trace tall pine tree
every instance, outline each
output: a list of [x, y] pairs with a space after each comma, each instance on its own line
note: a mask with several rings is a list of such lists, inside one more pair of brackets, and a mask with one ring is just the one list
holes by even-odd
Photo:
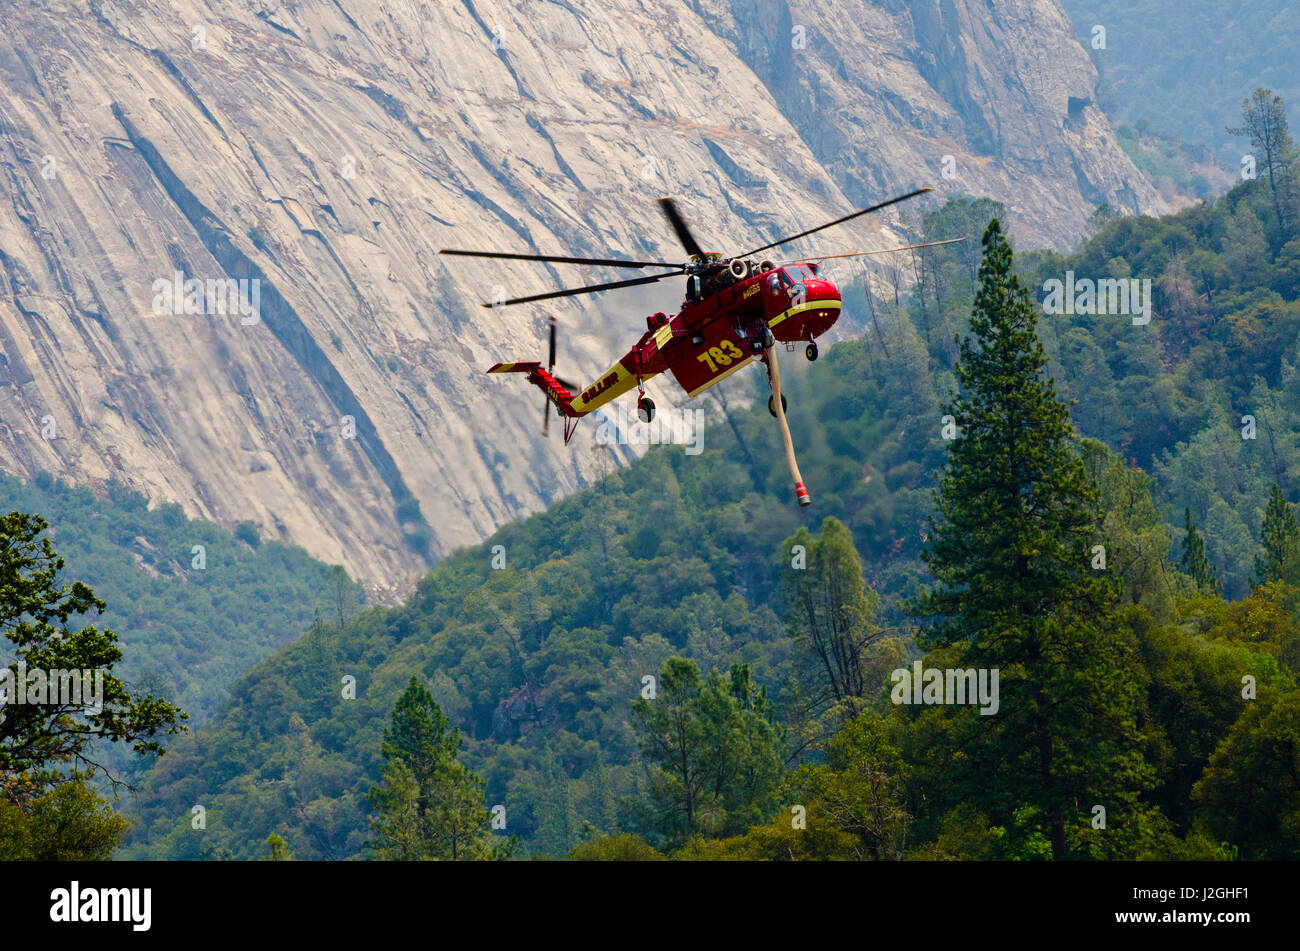
[[1183, 552], [1180, 562], [1180, 567], [1194, 582], [1199, 590], [1206, 592], [1218, 592], [1221, 588], [1212, 564], [1208, 560], [1203, 539], [1193, 523], [1189, 508], [1185, 508], [1185, 534], [1183, 542]]
[[1294, 512], [1279, 487], [1275, 482], [1271, 489], [1261, 529], [1262, 554], [1255, 558], [1254, 578], [1256, 586], [1282, 580], [1285, 567], [1290, 559], [1300, 554], [1300, 530]]
[[449, 722], [428, 690], [413, 676], [394, 708], [389, 729], [385, 729], [382, 750], [384, 761], [383, 784], [372, 788], [368, 798], [379, 813], [372, 825], [371, 857], [384, 860], [464, 860], [505, 858], [513, 849], [513, 842], [500, 842], [490, 832], [490, 815], [484, 801], [484, 783], [456, 759], [461, 742], [459, 732]]
[[926, 666], [1000, 670], [999, 709], [985, 716], [974, 706], [935, 706], [925, 715], [957, 745], [934, 761], [932, 791], [952, 807], [967, 801], [1016, 834], [1046, 836], [1055, 858], [1111, 847], [1125, 838], [1126, 829], [1100, 846], [1090, 844], [1090, 807], [1100, 803], [1120, 829], [1139, 814], [1138, 794], [1150, 775], [1140, 756], [1136, 716], [1140, 690], [1132, 637], [1111, 618], [1118, 585], [1105, 566], [1097, 497], [1078, 452], [1069, 413], [1044, 371], [1047, 359], [1036, 332], [1036, 311], [1023, 284], [1013, 275], [1011, 250], [995, 218], [986, 229], [970, 335], [962, 340], [956, 373], [960, 391], [947, 407], [960, 428], [941, 477], [924, 558], [936, 582], [910, 603], [910, 610], [927, 622], [921, 645], [931, 649]]

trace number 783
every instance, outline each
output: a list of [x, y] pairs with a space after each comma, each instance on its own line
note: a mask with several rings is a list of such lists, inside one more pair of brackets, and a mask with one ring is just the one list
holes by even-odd
[[738, 360], [743, 360], [745, 355], [735, 343], [730, 340], [723, 340], [720, 345], [711, 347], [697, 356], [697, 360], [707, 364], [710, 372], [717, 372], [719, 367], [726, 367]]

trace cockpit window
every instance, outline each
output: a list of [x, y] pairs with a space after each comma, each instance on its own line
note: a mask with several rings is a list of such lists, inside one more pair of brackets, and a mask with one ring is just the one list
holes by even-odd
[[782, 269], [783, 282], [787, 284], [794, 282], [802, 282], [808, 280], [815, 279], [815, 275], [804, 265], [800, 265], [788, 266]]

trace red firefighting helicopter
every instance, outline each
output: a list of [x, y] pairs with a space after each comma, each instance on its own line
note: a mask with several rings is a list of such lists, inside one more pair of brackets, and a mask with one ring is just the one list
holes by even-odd
[[[778, 264], [755, 255], [931, 191], [923, 187], [727, 259], [702, 249], [671, 198], [660, 198], [661, 208], [690, 259], [684, 263], [449, 249], [438, 252], [447, 255], [641, 269], [651, 267], [673, 267], [665, 273], [485, 303], [484, 307], [505, 306], [600, 292], [656, 282], [670, 277], [687, 275], [686, 296], [678, 315], [654, 314], [647, 317], [647, 331], [623, 357], [583, 389], [554, 375], [557, 324], [550, 317], [549, 361], [498, 363], [488, 373], [526, 373], [565, 420], [564, 440], [569, 443], [579, 419], [636, 387], [638, 415], [645, 423], [654, 420], [655, 405], [644, 391], [645, 380], [670, 371], [689, 399], [757, 359], [766, 364], [773, 393], [768, 410], [779, 420], [798, 500], [802, 506], [812, 502], [797, 470], [785, 415], [786, 403], [780, 392], [774, 342], [781, 341], [790, 349], [804, 340], [807, 360], [818, 359], [817, 339], [838, 320], [842, 298], [835, 284], [819, 275], [818, 261], [900, 251], [951, 243], [964, 239], [924, 243], [880, 251], [861, 251], [819, 256], [796, 263]], [[549, 426], [549, 406], [545, 407], [544, 426]]]

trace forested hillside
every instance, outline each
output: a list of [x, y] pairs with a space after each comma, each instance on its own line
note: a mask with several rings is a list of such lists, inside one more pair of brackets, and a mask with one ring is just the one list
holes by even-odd
[[[1236, 144], [1225, 132], [1221, 116], [1233, 114], [1243, 99], [1259, 86], [1269, 86], [1292, 102], [1300, 96], [1300, 88], [1289, 51], [1300, 37], [1300, 12], [1286, 0], [1266, 0], [1245, 5], [1189, 4], [1174, 0], [1063, 0], [1062, 4], [1101, 76], [1101, 106], [1115, 119], [1147, 120], [1159, 131], [1214, 147], [1223, 157], [1222, 147]], [[1104, 28], [1104, 47], [1098, 47], [1098, 27]]]
[[[1066, 656], [1082, 658], [1079, 677], [1101, 692], [1069, 700], [1108, 714], [1089, 729], [1116, 732], [1105, 744], [1080, 734], [1078, 716], [1060, 723], [1060, 787], [981, 786], [978, 767], [1023, 757], [1015, 727], [968, 735], [970, 721], [889, 704], [889, 669], [909, 658], [970, 660], [978, 640], [950, 626], [915, 637], [925, 614], [970, 613], [970, 604], [919, 600], [921, 582], [946, 575], [935, 515], [936, 472], [953, 463], [961, 393], [983, 384], [954, 338], [973, 332], [989, 347], [1000, 333], [973, 326], [979, 274], [999, 245], [980, 238], [1000, 209], [991, 202], [956, 201], [916, 223], [927, 239], [966, 235], [966, 244], [923, 252], [908, 262], [919, 282], [911, 297], [882, 296], [843, 272], [831, 274], [870, 323], [862, 338], [837, 345], [814, 365], [786, 356], [782, 368], [801, 467], [815, 501], [810, 515], [795, 508], [766, 400], [708, 423], [702, 455], [666, 447], [436, 566], [404, 607], [369, 610], [350, 623], [324, 617], [305, 638], [264, 660], [233, 687], [231, 705], [204, 732], [179, 741], [148, 778], [125, 855], [156, 858], [251, 857], [276, 833], [302, 858], [364, 856], [373, 804], [398, 802], [422, 780], [388, 770], [406, 749], [395, 710], [441, 709], [467, 742], [459, 758], [486, 782], [486, 799], [525, 854], [650, 855], [650, 846], [697, 856], [1133, 857], [1298, 855], [1295, 779], [1286, 780], [1285, 738], [1296, 727], [1297, 571], [1292, 503], [1300, 486], [1300, 250], [1291, 181], [1257, 180], [1173, 217], [1113, 219], [1073, 254], [1017, 254], [1015, 267], [1039, 310], [1035, 329], [1011, 306], [1028, 373], [1011, 382], [1035, 387], [1034, 341], [1083, 441], [1069, 441], [1045, 384], [1024, 398], [1042, 411], [1024, 430], [1044, 440], [1041, 485], [1058, 486], [1072, 545], [1104, 546], [1098, 585], [1080, 578], [1077, 559], [1060, 576], [1099, 606], [1092, 616], [1061, 615]], [[674, 804], [690, 779], [676, 776], [657, 743], [673, 715], [688, 734], [743, 752], [721, 772], [710, 808], [682, 825]], [[1052, 281], [1150, 280], [1150, 320], [1135, 295], [1125, 313], [1051, 313]], [[1106, 797], [1123, 840], [1078, 831], [1062, 813], [1061, 789]], [[816, 663], [820, 618], [852, 604], [830, 629], [852, 632], [852, 662], [828, 682]], [[1073, 689], [1026, 665], [1008, 672], [1008, 691]], [[790, 843], [790, 803], [807, 804], [823, 832]], [[950, 517], [970, 518], [972, 484], [945, 481]], [[1267, 781], [1276, 798], [1257, 822], [1247, 816], [1251, 782]], [[967, 779], [954, 781], [966, 735], [980, 737]], [[886, 817], [870, 829], [833, 824], [845, 812]], [[206, 807], [206, 830], [191, 827], [193, 805]], [[733, 802], [741, 773], [752, 795]], [[974, 781], [969, 805], [953, 796]], [[384, 773], [386, 794], [367, 796]], [[1006, 793], [1001, 808], [980, 791]]]
[[39, 512], [50, 524], [49, 534], [72, 576], [90, 585], [108, 606], [96, 622], [119, 633], [125, 650], [120, 676], [180, 705], [191, 715], [191, 726], [205, 723], [226, 698], [230, 684], [265, 656], [308, 631], [317, 613], [336, 617], [340, 609], [355, 615], [362, 590], [340, 570], [320, 563], [298, 548], [261, 540], [251, 524], [239, 525], [233, 534], [212, 523], [187, 519], [178, 505], [165, 504], [151, 510], [143, 496], [114, 483], [103, 497], [42, 474], [29, 483], [0, 473], [0, 512]]

